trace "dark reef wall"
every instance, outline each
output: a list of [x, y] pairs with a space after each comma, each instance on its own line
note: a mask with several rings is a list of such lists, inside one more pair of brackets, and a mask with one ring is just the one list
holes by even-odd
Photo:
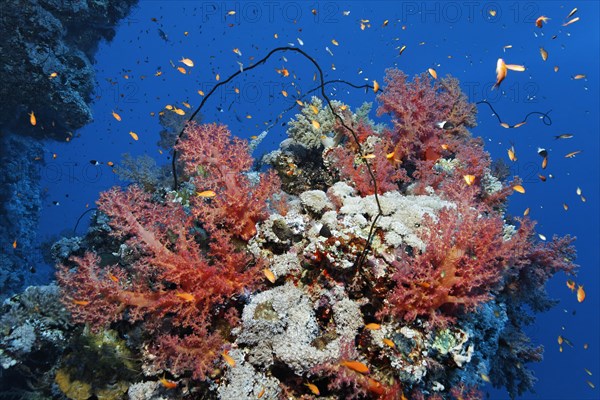
[[[89, 103], [94, 86], [93, 56], [101, 39], [111, 40], [115, 34], [114, 25], [127, 14], [138, 0], [98, 1], [29, 0], [3, 2], [0, 14], [0, 47], [2, 58], [0, 69], [0, 97], [2, 104], [0, 111], [0, 128], [9, 127], [23, 133], [23, 129], [33, 134], [64, 139], [66, 132], [80, 128], [93, 119]], [[38, 126], [34, 129], [28, 125], [27, 115], [32, 109], [41, 121], [47, 121], [45, 126]], [[51, 73], [57, 73], [56, 77], [51, 78]]]
[[[115, 25], [130, 12], [138, 0], [91, 0], [87, 1], [47, 0], [29, 0], [25, 1], [2, 1], [0, 8], [0, 241], [0, 300], [22, 289], [39, 259], [36, 233], [42, 201], [39, 179], [44, 150], [41, 139], [59, 140], [63, 141], [77, 129], [92, 121], [91, 100], [95, 84], [94, 55], [101, 39], [110, 40], [115, 36]], [[38, 120], [36, 127], [30, 124], [28, 115], [33, 110]]]

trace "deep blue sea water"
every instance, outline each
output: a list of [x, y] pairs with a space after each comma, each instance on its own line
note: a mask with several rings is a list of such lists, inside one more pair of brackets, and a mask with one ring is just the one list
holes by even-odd
[[[69, 143], [48, 142], [41, 182], [47, 193], [39, 229], [41, 239], [72, 229], [80, 214], [93, 205], [100, 191], [121, 183], [105, 163], [119, 161], [123, 153], [135, 155], [148, 154], [162, 164], [170, 162], [170, 153], [160, 153], [157, 144], [160, 127], [155, 115], [168, 104], [188, 102], [194, 109], [202, 99], [197, 90], [209, 91], [218, 73], [222, 79], [239, 69], [238, 61], [247, 66], [276, 46], [297, 46], [312, 56], [323, 68], [327, 79], [342, 79], [359, 84], [383, 79], [385, 68], [397, 67], [411, 76], [434, 68], [439, 76], [450, 74], [458, 78], [471, 101], [488, 100], [505, 121], [515, 124], [531, 111], [550, 112], [551, 126], [534, 115], [519, 129], [503, 129], [488, 107], [480, 106], [474, 135], [483, 137], [493, 158], [507, 158], [507, 149], [513, 144], [519, 160], [510, 164], [513, 173], [522, 177], [527, 193], [511, 195], [509, 211], [519, 216], [528, 207], [540, 233], [546, 236], [570, 234], [577, 237], [579, 271], [575, 281], [584, 286], [588, 297], [580, 304], [565, 284], [567, 278], [559, 273], [549, 284], [549, 293], [561, 302], [548, 313], [541, 314], [528, 332], [534, 341], [545, 346], [544, 361], [533, 366], [537, 377], [536, 393], [523, 396], [528, 399], [597, 399], [600, 370], [600, 304], [599, 203], [600, 199], [599, 142], [599, 3], [594, 1], [430, 2], [356, 1], [336, 2], [144, 1], [120, 24], [113, 42], [102, 43], [96, 55], [97, 84], [93, 109], [94, 121], [75, 133], [75, 138]], [[293, 96], [284, 99], [279, 93], [312, 90], [315, 69], [305, 58], [285, 53], [287, 69], [297, 76], [296, 87], [282, 85], [275, 72], [284, 65], [280, 55], [239, 78], [207, 103], [202, 112], [204, 121], [226, 123], [235, 135], [246, 138], [259, 134], [279, 113], [293, 105]], [[328, 93], [354, 107], [375, 99], [374, 93], [337, 86], [328, 88]], [[495, 81], [496, 60], [501, 57], [508, 63], [526, 65], [526, 72], [510, 72], [499, 90], [490, 90]], [[285, 128], [277, 124], [254, 155], [274, 149], [285, 135]], [[196, 63], [185, 76], [171, 67], [184, 57]], [[549, 166], [542, 172], [537, 147], [549, 150]], [[566, 15], [576, 6], [580, 21], [564, 27]], [[557, 336], [567, 337], [574, 345], [559, 352]], [[491, 399], [507, 398], [506, 392], [487, 387]], [[543, 15], [551, 19], [540, 29], [535, 26], [535, 19]], [[37, 280], [46, 281], [52, 270], [41, 268]], [[569, 133], [575, 137], [558, 141], [553, 136]], [[540, 46], [548, 51], [548, 61], [541, 60]], [[565, 158], [566, 153], [583, 150], [573, 158]], [[119, 123], [111, 116], [113, 110], [123, 118]], [[537, 174], [553, 175], [542, 183]], [[83, 223], [77, 228], [80, 235], [87, 227]], [[585, 74], [585, 79], [572, 79], [576, 74]], [[579, 186], [586, 201], [575, 193]], [[91, 159], [104, 163], [98, 166], [91, 165]], [[596, 390], [589, 387], [585, 380], [595, 383]], [[137, 133], [139, 140], [133, 140], [130, 131]], [[281, 120], [288, 121], [294, 111]], [[594, 374], [588, 377], [584, 367]]]

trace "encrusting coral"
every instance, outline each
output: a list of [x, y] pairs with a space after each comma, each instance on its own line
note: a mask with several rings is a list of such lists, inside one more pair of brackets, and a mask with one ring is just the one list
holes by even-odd
[[[506, 222], [505, 205], [513, 185], [493, 176], [490, 157], [466, 129], [475, 125], [475, 107], [467, 101], [453, 77], [432, 81], [424, 74], [409, 82], [403, 73], [389, 69], [378, 113], [392, 113], [392, 127], [381, 128], [340, 102], [331, 103], [334, 113], [318, 98], [306, 104], [287, 132], [293, 137], [267, 158], [276, 171], [250, 172], [253, 162], [247, 142], [233, 137], [224, 125], [189, 123], [176, 147], [186, 180], [178, 191], [151, 193], [138, 186], [111, 189], [100, 196], [98, 210], [109, 219], [103, 248], [113, 253], [112, 260], [89, 247], [58, 266], [58, 277], [64, 303], [78, 323], [87, 323], [96, 331], [111, 327], [129, 338], [127, 345], [139, 356], [147, 380], [158, 379], [173, 397], [188, 398], [209, 392], [220, 398], [297, 398], [474, 399], [482, 397], [477, 388], [488, 375], [494, 385], [506, 387], [512, 397], [532, 388], [533, 380], [524, 363], [539, 360], [539, 351], [523, 340], [524, 309], [542, 310], [550, 306], [543, 287], [557, 271], [574, 272], [574, 253], [569, 236], [541, 244], [534, 241], [534, 224], [527, 219]], [[146, 381], [133, 384], [134, 393], [157, 390]], [[439, 121], [452, 121], [452, 129], [440, 129]]]

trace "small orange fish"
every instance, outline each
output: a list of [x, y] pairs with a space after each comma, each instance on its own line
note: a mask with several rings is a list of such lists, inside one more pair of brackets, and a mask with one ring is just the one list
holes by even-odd
[[284, 97], [288, 97], [288, 93], [284, 90], [282, 90], [281, 93]]
[[185, 68], [180, 66], [181, 67], [177, 67], [177, 69], [180, 73], [184, 74], [188, 73], [187, 72]]
[[215, 81], [220, 81], [220, 74], [216, 74], [215, 79], [217, 80]]
[[524, 194], [525, 192], [525, 188], [521, 185], [515, 185], [514, 187], [513, 185], [513, 190], [519, 193]]
[[580, 303], [584, 301], [586, 296], [586, 294], [584, 290], [583, 285], [579, 285], [577, 291], [577, 299]]
[[112, 274], [110, 273], [107, 274], [107, 275], [111, 281], [112, 280], [114, 282], [118, 282], [118, 278]]
[[429, 68], [428, 71], [431, 76], [435, 79], [437, 79], [437, 73], [433, 68]]
[[217, 193], [212, 190], [204, 190], [206, 191], [198, 192], [196, 194], [197, 198], [198, 197], [208, 198], [215, 197]]
[[575, 8], [573, 9], [572, 9], [570, 13], [567, 15], [566, 19], [568, 19], [574, 15], [578, 10], [579, 9]]
[[535, 22], [536, 27], [541, 28], [542, 28], [543, 24], [547, 23], [548, 20], [550, 20], [550, 18], [545, 16], [541, 16], [537, 18]]
[[52, 79], [56, 77], [57, 77], [58, 73], [56, 72], [52, 72], [49, 76], [50, 79]]
[[373, 89], [374, 93], [377, 93], [378, 92], [380, 87], [378, 82], [375, 80], [373, 80]]
[[391, 348], [395, 348], [396, 347], [395, 343], [391, 340], [387, 338], [385, 338], [382, 340], [384, 344], [385, 344]]
[[121, 119], [120, 115], [113, 111], [112, 110], [112, 115], [117, 121], [121, 121]]
[[319, 111], [317, 107], [311, 104], [310, 107], [314, 114], [318, 114]]
[[13, 249], [16, 249], [17, 245], [17, 240], [14, 240], [13, 244], [12, 245]]
[[542, 161], [542, 169], [546, 169], [548, 161], [548, 157], [544, 157]]
[[182, 109], [175, 107], [174, 106], [173, 110], [176, 114], [181, 116], [185, 115], [185, 111]]
[[195, 302], [195, 297], [193, 294], [185, 292], [179, 292], [181, 293], [176, 293], [175, 296], [180, 298], [186, 302]]
[[512, 128], [516, 128], [515, 129], [520, 127], [526, 124], [526, 121], [522, 121], [524, 122], [520, 122], [514, 125]]
[[72, 299], [72, 303], [77, 305], [84, 306], [88, 305], [90, 302], [91, 301], [81, 300]]
[[305, 383], [305, 384], [314, 395], [320, 395], [320, 392], [318, 388], [315, 384], [309, 383]]
[[333, 39], [332, 38], [331, 42], [333, 45], [338, 46], [339, 46], [339, 44], [337, 40]]
[[364, 363], [357, 361], [344, 360], [339, 364], [353, 370], [362, 374], [366, 374], [370, 373], [368, 368]]
[[204, 96], [205, 95], [203, 91], [201, 90], [199, 90], [197, 91], [199, 95]]
[[299, 106], [303, 106], [304, 105], [302, 101], [297, 99], [296, 102]]
[[471, 186], [474, 182], [476, 178], [474, 175], [464, 175], [463, 178], [467, 184], [467, 185]]
[[568, 280], [566, 281], [566, 285], [573, 293], [575, 290], [576, 283], [572, 280]]
[[108, 161], [107, 164], [108, 166], [113, 167], [114, 166], [114, 162], [110, 161]]
[[528, 216], [530, 212], [530, 208], [526, 208], [524, 212], [523, 211], [523, 216]]
[[263, 268], [263, 273], [269, 282], [274, 283], [275, 283], [276, 279], [275, 275], [274, 274], [270, 269], [266, 268], [264, 270]]
[[400, 55], [405, 51], [407, 46], [405, 45], [404, 45], [400, 48], [399, 52], [399, 56]]
[[319, 129], [320, 127], [320, 123], [318, 121], [314, 120], [311, 121], [312, 126], [316, 129]]
[[131, 131], [129, 133], [132, 138], [137, 141], [139, 138], [137, 134], [135, 132]]
[[194, 66], [194, 62], [188, 58], [182, 58], [179, 62], [184, 64], [191, 68], [192, 67]]
[[158, 379], [163, 386], [164, 387], [168, 389], [174, 389], [178, 386], [177, 382], [171, 381], [166, 379], [164, 375], [163, 376], [163, 377]]
[[32, 112], [28, 114], [30, 117], [30, 123], [33, 127], [34, 126], [38, 123], [37, 122], [35, 115], [33, 111], [30, 111]]
[[190, 109], [191, 107], [191, 105], [189, 103], [185, 102], [182, 101], [182, 103], [186, 108]]
[[508, 156], [509, 160], [513, 162], [517, 161], [517, 156], [516, 158], [514, 146], [510, 146], [512, 147], [507, 150], [508, 154]]
[[368, 154], [366, 155], [365, 155], [361, 158], [366, 159], [374, 159], [377, 157], [373, 154]]
[[569, 153], [565, 155], [565, 158], [574, 158], [577, 154], [581, 153], [581, 150], [577, 150], [579, 151], [576, 151]]
[[501, 125], [500, 126], [507, 129], [511, 128], [509, 124], [504, 122], [503, 122], [499, 124]]
[[573, 78], [575, 80], [585, 79], [586, 77], [586, 75], [584, 74], [576, 74], [578, 75], [574, 75]]
[[492, 89], [499, 87], [502, 82], [506, 77], [508, 70], [516, 71], [521, 72], [525, 71], [525, 67], [521, 65], [506, 64], [502, 58], [499, 58], [497, 62], [496, 73], [497, 74], [496, 83], [493, 85]]
[[540, 54], [543, 61], [546, 61], [548, 58], [548, 52], [542, 47], [540, 47]]
[[236, 363], [235, 359], [228, 354], [228, 351], [224, 351], [222, 354], [222, 356], [225, 361], [229, 366], [233, 367], [237, 364]]
[[234, 48], [232, 51], [237, 55], [241, 57], [242, 56], [242, 52], [238, 49], [240, 48]]
[[364, 328], [368, 330], [377, 330], [381, 329], [381, 325], [376, 323], [370, 323], [366, 325], [365, 326]]
[[258, 394], [257, 397], [258, 399], [263, 398], [261, 397], [265, 394], [266, 388], [265, 389], [264, 385]]

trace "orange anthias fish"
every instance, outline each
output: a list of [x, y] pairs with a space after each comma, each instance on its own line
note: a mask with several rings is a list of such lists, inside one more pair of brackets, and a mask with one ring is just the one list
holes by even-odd
[[357, 361], [350, 361], [347, 360], [340, 362], [340, 365], [344, 366], [357, 372], [364, 374], [368, 374], [369, 370], [367, 366], [361, 362]]
[[579, 285], [577, 291], [577, 299], [580, 303], [584, 301], [586, 296], [586, 294], [582, 285]]
[[177, 382], [171, 381], [166, 379], [164, 375], [163, 376], [162, 378], [159, 378], [160, 383], [166, 388], [169, 389], [173, 389], [177, 387], [178, 386]]
[[519, 193], [524, 194], [525, 192], [525, 188], [521, 185], [514, 185], [513, 188], [513, 190]]
[[541, 28], [542, 28], [543, 24], [547, 23], [548, 20], [550, 20], [550, 18], [545, 16], [541, 16], [537, 18], [535, 22], [536, 27]]
[[377, 93], [380, 87], [378, 82], [375, 80], [373, 80], [373, 89], [374, 93]]
[[275, 283], [276, 279], [276, 277], [272, 271], [270, 269], [266, 268], [262, 270], [264, 275], [270, 283]]
[[234, 367], [236, 364], [235, 359], [228, 354], [228, 351], [224, 351], [222, 354], [222, 356], [224, 360], [229, 366]]
[[305, 384], [314, 395], [320, 395], [320, 392], [318, 388], [315, 384], [309, 383], [305, 383]]
[[177, 293], [174, 295], [180, 298], [185, 302], [193, 302], [196, 300], [194, 295], [190, 293], [184, 292], [180, 293]]
[[525, 67], [521, 65], [506, 64], [502, 58], [499, 58], [497, 62], [496, 73], [497, 75], [496, 82], [492, 88], [493, 89], [499, 87], [503, 80], [506, 78], [507, 72], [509, 70], [521, 72], [525, 71]]
[[567, 287], [573, 292], [575, 291], [575, 285], [576, 285], [574, 281], [572, 280], [567, 280], [566, 283]]

